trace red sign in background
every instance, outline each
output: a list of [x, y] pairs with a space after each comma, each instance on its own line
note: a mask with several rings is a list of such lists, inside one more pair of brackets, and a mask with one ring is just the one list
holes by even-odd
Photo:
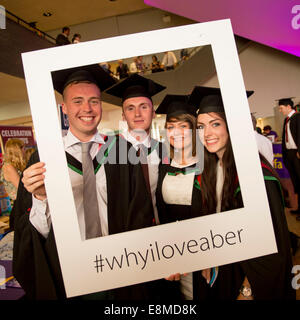
[[3, 146], [5, 146], [5, 143], [11, 138], [17, 138], [23, 140], [26, 146], [34, 146], [35, 144], [32, 128], [33, 127], [26, 126], [28, 127], [22, 126], [0, 126], [0, 134], [2, 141]]

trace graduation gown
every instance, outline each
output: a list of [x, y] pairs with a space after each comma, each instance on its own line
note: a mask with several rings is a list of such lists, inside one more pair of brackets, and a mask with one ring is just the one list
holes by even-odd
[[[289, 120], [289, 122], [291, 134], [295, 143], [297, 147], [297, 151], [300, 155], [300, 113], [297, 113], [297, 112], [293, 114]], [[282, 153], [284, 162], [286, 163], [286, 151], [287, 151], [285, 143], [285, 131], [286, 121], [284, 121], [284, 125], [282, 135]]]
[[[32, 195], [25, 189], [21, 180], [20, 181], [17, 197], [11, 215], [11, 227], [15, 230], [13, 256], [13, 273], [16, 278], [26, 293], [26, 299], [64, 299], [66, 297], [57, 251], [54, 232], [52, 226], [49, 234], [47, 238], [43, 238], [29, 221], [29, 215], [32, 204]], [[148, 227], [153, 225], [153, 216], [151, 199], [146, 190], [142, 171], [140, 165], [120, 164], [115, 164], [105, 163], [104, 166], [107, 181], [108, 219], [109, 234], [113, 234]], [[161, 287], [161, 281], [149, 282], [112, 290], [101, 296], [100, 298], [136, 300], [137, 299], [149, 299], [154, 297], [158, 288], [163, 289], [157, 293], [163, 293], [164, 286]], [[116, 154], [119, 162], [118, 148], [120, 143], [124, 143], [123, 139], [118, 138], [112, 149], [110, 154]], [[28, 166], [29, 166], [39, 161], [38, 153], [34, 153], [29, 161]]]
[[[164, 200], [162, 193], [162, 187], [164, 179], [168, 174], [172, 175], [176, 175], [180, 172], [185, 173], [187, 168], [192, 169], [196, 166], [194, 165], [185, 168], [181, 168], [173, 167], [168, 164], [162, 164], [162, 162], [159, 166], [159, 174], [156, 195], [156, 201], [160, 223], [167, 223], [193, 218], [198, 217], [204, 215], [202, 208], [203, 208], [202, 200], [201, 187], [201, 175], [196, 173], [195, 173], [191, 205], [187, 205], [167, 204]], [[193, 299], [198, 301], [200, 292], [199, 288], [205, 285], [206, 281], [201, 275], [200, 271], [196, 272], [193, 272]], [[180, 291], [180, 285], [179, 281], [173, 281], [178, 284], [176, 290]]]
[[282, 137], [282, 151], [283, 161], [286, 167], [289, 172], [291, 180], [293, 184], [295, 193], [299, 194], [298, 195], [298, 211], [300, 208], [300, 159], [297, 158], [297, 151], [300, 155], [300, 113], [296, 112], [289, 118], [290, 131], [297, 148], [298, 149], [287, 149], [285, 139], [285, 130], [287, 125], [285, 120]]
[[[203, 215], [202, 208], [202, 199], [200, 183], [201, 175], [195, 175], [193, 191], [192, 196], [192, 205], [181, 205], [169, 204], [165, 203], [162, 193], [162, 186], [164, 179], [167, 174], [175, 175], [181, 172], [186, 172], [186, 168], [182, 168], [173, 167], [168, 164], [159, 164], [159, 174], [156, 194], [156, 198], [159, 217], [161, 223], [167, 223], [198, 217]], [[194, 165], [187, 167], [188, 168], [193, 169]]]
[[[264, 177], [267, 195], [278, 249], [278, 253], [255, 258], [231, 264], [220, 266], [217, 278], [212, 288], [205, 283], [201, 281], [200, 296], [201, 299], [223, 300], [236, 300], [245, 277], [247, 277], [251, 287], [254, 300], [286, 300], [295, 299], [295, 292], [291, 285], [292, 276], [291, 272], [292, 268], [292, 260], [288, 229], [284, 209], [283, 198], [280, 184], [267, 163], [262, 162], [262, 169]], [[238, 207], [242, 207], [242, 199], [239, 187], [236, 191], [236, 196], [239, 204]]]

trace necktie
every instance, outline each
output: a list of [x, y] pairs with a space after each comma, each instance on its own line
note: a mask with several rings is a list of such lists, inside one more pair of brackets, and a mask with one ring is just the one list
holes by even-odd
[[150, 194], [151, 194], [151, 190], [149, 177], [149, 173], [147, 159], [147, 148], [145, 148], [143, 144], [139, 144], [138, 147], [138, 155], [140, 158], [142, 169], [146, 184], [147, 189]]
[[288, 116], [285, 120], [285, 141], [288, 142], [288, 132], [287, 128], [288, 122], [290, 118]]
[[96, 179], [94, 171], [93, 162], [90, 153], [90, 149], [93, 143], [92, 141], [88, 143], [81, 143], [82, 151], [82, 159], [83, 181], [83, 200], [84, 214], [86, 235], [86, 239], [90, 239], [93, 238], [102, 236], [100, 221], [98, 203], [97, 199], [96, 184]]
[[[148, 150], [143, 144], [139, 144], [138, 147], [137, 154], [140, 158], [141, 165], [145, 181], [147, 189], [148, 192], [151, 197], [151, 204], [152, 202], [152, 196], [150, 182], [149, 175], [148, 164], [147, 160]], [[153, 212], [153, 224], [155, 225], [159, 224], [159, 219], [156, 211], [154, 209]]]

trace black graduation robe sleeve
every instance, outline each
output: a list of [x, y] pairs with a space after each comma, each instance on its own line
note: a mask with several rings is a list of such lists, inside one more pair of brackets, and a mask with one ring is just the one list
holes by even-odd
[[[295, 112], [297, 113], [290, 118], [289, 122], [290, 124], [290, 130], [297, 148], [297, 151], [300, 155], [300, 113]], [[285, 124], [283, 128], [282, 139], [282, 151], [283, 161], [286, 167], [287, 165], [287, 150], [285, 140]]]
[[[241, 262], [240, 264], [251, 286], [255, 300], [288, 299], [295, 299], [295, 290], [291, 287], [292, 273], [292, 263], [291, 250], [289, 236], [282, 198], [281, 191], [277, 181], [265, 180], [266, 189], [272, 218], [273, 226], [277, 244], [278, 252], [273, 254], [252, 259]], [[264, 170], [264, 174], [269, 175], [265, 169]]]
[[[18, 189], [17, 198], [14, 204], [11, 214], [13, 218], [11, 224], [14, 231], [13, 264], [13, 273], [16, 278], [26, 293], [26, 299], [57, 299], [65, 296], [57, 254], [53, 231], [51, 230], [47, 239], [43, 238], [29, 221], [29, 215], [32, 204], [32, 195], [24, 187], [21, 178]], [[27, 167], [39, 161], [38, 153], [35, 152], [28, 163]]]
[[[250, 284], [255, 300], [274, 300], [295, 299], [295, 290], [293, 290], [291, 284], [292, 276], [291, 272], [292, 268], [292, 262], [288, 230], [284, 210], [281, 192], [278, 181], [265, 179], [265, 183], [276, 240], [278, 249], [278, 253], [263, 256], [243, 261], [221, 266], [219, 266], [219, 272], [215, 283], [211, 289], [205, 284], [200, 289], [200, 299], [225, 300], [233, 300], [237, 299], [242, 284], [246, 276]], [[236, 196], [237, 207], [243, 207], [242, 195], [239, 191]], [[267, 169], [263, 169], [264, 175], [274, 178]]]
[[296, 143], [298, 153], [300, 154], [300, 114], [296, 112], [295, 117], [293, 129], [293, 134], [295, 145]]
[[165, 177], [166, 172], [165, 167], [167, 166], [161, 163], [160, 162], [158, 169], [159, 174], [158, 175], [158, 180], [156, 192], [156, 203], [159, 219], [162, 224], [164, 223], [168, 223], [170, 221], [168, 221], [164, 218], [167, 217], [167, 211], [166, 204], [163, 199], [162, 192], [162, 185], [164, 177]]
[[[29, 221], [29, 214], [32, 204], [32, 195], [28, 193], [20, 181], [17, 198], [12, 212], [13, 220], [12, 226], [15, 232], [14, 239], [13, 264], [13, 271], [14, 275], [26, 293], [27, 299], [35, 300], [64, 299], [66, 298], [52, 225], [47, 239], [43, 238]], [[120, 165], [116, 164], [110, 165], [105, 164], [105, 169], [107, 182], [108, 200], [108, 212], [109, 230], [110, 234], [133, 230], [151, 226], [153, 222], [153, 215], [151, 198], [147, 193], [140, 164], [133, 166], [124, 164]], [[166, 287], [162, 281], [152, 281], [147, 283], [130, 286], [109, 291], [105, 297], [100, 295], [100, 299], [133, 300], [140, 300], [153, 299], [161, 297], [167, 299], [166, 291]], [[34, 153], [27, 166], [29, 166], [39, 161], [38, 154]], [[86, 299], [93, 299], [93, 295], [89, 295]]]

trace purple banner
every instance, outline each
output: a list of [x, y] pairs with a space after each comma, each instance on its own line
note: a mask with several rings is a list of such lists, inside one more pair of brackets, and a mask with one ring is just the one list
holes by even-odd
[[285, 166], [284, 167], [282, 156], [282, 147], [281, 143], [277, 143], [279, 144], [273, 144], [273, 148], [274, 158], [273, 162], [275, 170], [276, 170], [280, 178], [290, 178], [289, 173]]
[[286, 52], [300, 57], [300, 0], [228, 0], [224, 1], [216, 0], [187, 0], [183, 1], [165, 0], [144, 0], [145, 4], [200, 22], [205, 22], [215, 20], [231, 18], [234, 33], [240, 36], [263, 44]]
[[4, 278], [5, 283], [0, 289], [0, 300], [17, 300], [24, 296], [25, 294], [24, 290], [16, 283], [15, 279], [11, 279], [10, 281], [6, 281], [13, 277], [12, 274], [12, 261], [10, 260], [0, 260], [0, 273], [1, 277], [0, 278], [2, 279]]

